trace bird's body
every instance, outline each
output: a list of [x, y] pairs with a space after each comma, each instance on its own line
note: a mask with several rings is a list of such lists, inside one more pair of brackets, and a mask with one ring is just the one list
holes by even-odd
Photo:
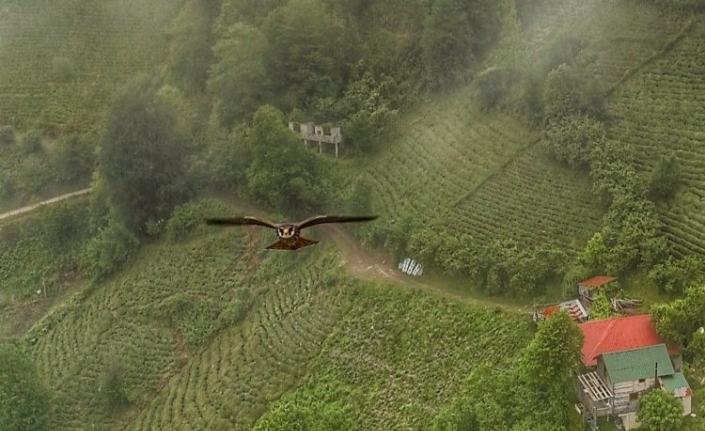
[[314, 216], [297, 223], [288, 222], [278, 223], [274, 223], [268, 220], [256, 217], [249, 216], [228, 218], [212, 218], [206, 219], [206, 223], [213, 225], [256, 225], [275, 229], [278, 238], [277, 242], [265, 248], [270, 249], [295, 250], [315, 244], [319, 242], [301, 237], [302, 229], [319, 224], [334, 223], [343, 223], [367, 221], [374, 220], [378, 216], [344, 216], [321, 215]]

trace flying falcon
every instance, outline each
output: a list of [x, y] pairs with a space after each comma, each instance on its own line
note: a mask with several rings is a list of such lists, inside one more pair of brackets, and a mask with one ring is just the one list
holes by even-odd
[[324, 215], [318, 215], [306, 219], [297, 223], [286, 222], [280, 223], [274, 223], [268, 220], [256, 217], [249, 216], [228, 218], [207, 218], [206, 223], [212, 225], [256, 225], [275, 229], [279, 240], [265, 249], [295, 250], [318, 243], [318, 241], [307, 239], [300, 236], [303, 229], [309, 227], [321, 224], [359, 222], [375, 220], [379, 216], [346, 216]]

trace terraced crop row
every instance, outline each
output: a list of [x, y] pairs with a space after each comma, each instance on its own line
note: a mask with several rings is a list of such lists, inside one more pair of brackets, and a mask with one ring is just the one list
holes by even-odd
[[[486, 360], [499, 365], [520, 350], [530, 338], [529, 321], [526, 317], [458, 305], [417, 292], [369, 286], [358, 291], [354, 305], [312, 365], [309, 374], [300, 387], [283, 396], [271, 409], [276, 411], [278, 403], [290, 403], [312, 413], [314, 423], [325, 419], [334, 405], [345, 406], [344, 417], [358, 429], [389, 429], [406, 430], [431, 429], [430, 423], [440, 408], [451, 403], [465, 383], [465, 379], [473, 368]], [[315, 407], [319, 403], [326, 406], [326, 413]], [[291, 419], [298, 417], [294, 407]]]
[[206, 429], [249, 429], [270, 402], [276, 399], [305, 375], [308, 363], [317, 355], [333, 327], [349, 307], [349, 300], [343, 290], [328, 285], [325, 274], [337, 266], [336, 254], [328, 254], [329, 258], [312, 260], [302, 256], [293, 257], [294, 261], [277, 269], [281, 271], [281, 277], [274, 276], [269, 284], [263, 287], [245, 324], [222, 332], [202, 351], [194, 356], [188, 366], [166, 386], [155, 402], [130, 425], [129, 430], [164, 428], [179, 430]]
[[679, 253], [705, 253], [705, 194], [705, 133], [702, 128], [705, 117], [705, 26], [702, 18], [694, 27], [690, 36], [680, 41], [669, 53], [657, 59], [646, 69], [636, 75], [613, 96], [610, 102], [610, 110], [615, 120], [609, 131], [609, 138], [628, 144], [634, 148], [638, 166], [645, 175], [649, 174], [663, 156], [675, 154], [681, 165], [683, 185], [681, 193], [673, 206], [660, 208], [664, 226], [664, 232]]
[[471, 234], [479, 243], [501, 238], [511, 238], [524, 245], [543, 245], [558, 242], [569, 248], [579, 249], [599, 227], [603, 210], [590, 191], [590, 183], [586, 174], [577, 173], [558, 165], [544, 155], [540, 146], [536, 145], [516, 159], [465, 199], [459, 202], [454, 209], [455, 221], [448, 226], [451, 231]]
[[404, 137], [391, 144], [387, 150], [371, 165], [368, 174], [377, 206], [388, 215], [394, 217], [409, 215], [423, 219], [434, 215], [434, 211], [449, 207], [448, 203], [456, 201], [473, 189], [495, 170], [511, 158], [524, 146], [530, 142], [530, 135], [511, 119], [499, 115], [491, 117], [477, 114], [472, 107], [472, 100], [466, 90], [451, 99], [447, 105], [431, 104], [405, 121], [399, 130], [405, 130]]
[[[241, 230], [229, 230], [214, 233], [203, 239], [190, 243], [174, 245], [163, 244], [148, 246], [131, 268], [110, 283], [100, 286], [92, 296], [73, 303], [53, 318], [49, 317], [29, 336], [34, 339], [33, 354], [39, 369], [58, 400], [53, 430], [75, 430], [94, 423], [98, 429], [108, 429], [116, 426], [116, 416], [104, 415], [104, 397], [101, 393], [103, 380], [113, 365], [122, 371], [122, 389], [133, 404], [143, 407], [179, 368], [184, 355], [212, 338], [231, 321], [220, 321], [220, 314], [227, 310], [228, 304], [246, 298], [252, 287], [243, 281], [258, 269], [251, 266], [244, 250], [248, 236]], [[203, 314], [212, 317], [209, 321], [189, 318], [191, 309], [200, 310], [203, 304], [211, 305]], [[164, 302], [179, 296], [183, 299], [171, 302], [171, 308]]]
[[[15, 2], [0, 11], [0, 124], [12, 124], [24, 128], [41, 115], [43, 120], [57, 125], [77, 121], [90, 122], [96, 120], [94, 110], [95, 106], [103, 106], [114, 86], [137, 72], [155, 70], [165, 57], [167, 46], [163, 31], [183, 2], [155, 1], [137, 4], [131, 0], [113, 0], [106, 2]], [[62, 80], [62, 74], [66, 75], [66, 81]]]
[[653, 54], [657, 53], [674, 37], [680, 32], [687, 23], [686, 17], [659, 11], [656, 7], [646, 4], [636, 6], [628, 3], [600, 0], [584, 19], [576, 23], [575, 32], [589, 45], [584, 54], [591, 56], [588, 68], [605, 88], [617, 83], [627, 71], [640, 65]]

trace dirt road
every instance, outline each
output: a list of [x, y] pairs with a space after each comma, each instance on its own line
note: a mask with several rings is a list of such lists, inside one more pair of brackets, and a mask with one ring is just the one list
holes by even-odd
[[30, 212], [39, 208], [43, 206], [61, 201], [86, 194], [91, 191], [90, 187], [85, 189], [79, 190], [74, 192], [62, 195], [46, 200], [40, 202], [36, 204], [20, 208], [7, 212], [0, 214], [0, 221], [7, 219], [26, 213]]

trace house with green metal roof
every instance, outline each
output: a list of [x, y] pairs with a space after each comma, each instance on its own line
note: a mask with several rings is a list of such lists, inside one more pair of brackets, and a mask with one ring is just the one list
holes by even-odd
[[620, 417], [626, 429], [638, 426], [636, 412], [640, 396], [652, 390], [666, 390], [672, 393], [683, 403], [684, 415], [690, 414], [692, 392], [682, 372], [676, 372], [665, 344], [605, 353], [598, 356], [596, 370], [578, 376], [581, 389], [581, 399], [595, 417], [610, 415]]

